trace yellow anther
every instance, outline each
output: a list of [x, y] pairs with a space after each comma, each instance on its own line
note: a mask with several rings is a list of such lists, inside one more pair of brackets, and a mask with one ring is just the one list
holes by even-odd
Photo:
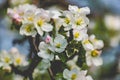
[[77, 19], [75, 23], [77, 24], [75, 25], [81, 25], [83, 21], [83, 20], [84, 19], [80, 18], [78, 19]]
[[33, 17], [28, 17], [29, 22], [30, 21], [33, 21]]
[[43, 20], [40, 19], [37, 23], [37, 25], [41, 27], [43, 24], [44, 23]]
[[10, 58], [9, 57], [5, 57], [5, 59], [4, 59], [6, 63], [9, 63], [10, 62]]
[[99, 55], [99, 51], [97, 50], [93, 50], [91, 53], [92, 58], [93, 57], [97, 57]]
[[72, 74], [71, 79], [71, 80], [75, 80], [77, 77], [77, 75], [76, 74]]
[[80, 35], [80, 33], [79, 32], [75, 32], [74, 37], [74, 38], [78, 38]]
[[69, 24], [70, 23], [70, 19], [68, 18], [66, 18], [64, 19], [66, 24]]
[[21, 58], [17, 58], [16, 61], [17, 64], [20, 64], [21, 62]]
[[25, 29], [27, 33], [28, 32], [31, 32], [32, 30], [30, 25], [27, 25]]
[[82, 10], [80, 8], [76, 11], [80, 12]]
[[60, 48], [61, 44], [59, 43], [57, 43], [56, 46], [58, 48]]
[[82, 43], [85, 44], [89, 44], [90, 43], [89, 40], [86, 40]]

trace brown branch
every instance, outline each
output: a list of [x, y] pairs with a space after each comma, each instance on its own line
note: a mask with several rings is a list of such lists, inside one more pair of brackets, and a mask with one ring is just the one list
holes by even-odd
[[52, 68], [48, 68], [48, 70], [51, 80], [55, 80], [54, 77], [53, 73], [51, 69]]

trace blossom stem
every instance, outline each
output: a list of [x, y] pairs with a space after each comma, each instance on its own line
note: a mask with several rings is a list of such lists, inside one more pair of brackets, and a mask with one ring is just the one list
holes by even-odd
[[54, 77], [53, 73], [51, 69], [52, 68], [48, 68], [48, 70], [51, 80], [55, 80]]

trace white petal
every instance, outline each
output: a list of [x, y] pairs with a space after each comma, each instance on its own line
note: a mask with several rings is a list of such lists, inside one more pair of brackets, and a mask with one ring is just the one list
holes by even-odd
[[48, 46], [45, 42], [41, 41], [43, 42], [40, 42], [39, 46], [39, 50], [46, 50]]
[[43, 58], [44, 59], [49, 59], [50, 55], [45, 52], [47, 51], [40, 51], [39, 53], [38, 51], [38, 56]]
[[66, 48], [55, 48], [55, 51], [59, 53], [63, 52], [65, 49]]
[[93, 78], [92, 77], [88, 75], [87, 77], [86, 75], [86, 80], [93, 80]]
[[42, 30], [48, 32], [52, 31], [53, 27], [51, 24], [46, 23], [41, 26]]
[[103, 64], [103, 61], [101, 57], [96, 57], [98, 58], [93, 58], [92, 60], [94, 65], [97, 66], [99, 66]]
[[70, 78], [69, 73], [71, 72], [67, 69], [66, 68], [63, 72], [63, 76], [65, 79], [69, 79]]
[[90, 9], [87, 7], [82, 7], [84, 8], [80, 8], [80, 13], [82, 14], [86, 14], [84, 15], [90, 14]]

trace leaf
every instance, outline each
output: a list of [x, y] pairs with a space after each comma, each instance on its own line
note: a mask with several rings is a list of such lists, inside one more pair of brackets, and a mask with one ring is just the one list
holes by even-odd
[[55, 80], [67, 80], [63, 78], [63, 74], [61, 73], [57, 73], [59, 74], [56, 74]]
[[85, 67], [86, 62], [86, 58], [85, 54], [86, 52], [83, 47], [81, 43], [79, 43], [79, 47], [80, 45], [78, 55], [79, 55], [77, 63], [78, 66], [82, 68], [84, 65]]
[[68, 58], [65, 51], [62, 53], [58, 53], [58, 55], [60, 59], [62, 62], [66, 62]]

